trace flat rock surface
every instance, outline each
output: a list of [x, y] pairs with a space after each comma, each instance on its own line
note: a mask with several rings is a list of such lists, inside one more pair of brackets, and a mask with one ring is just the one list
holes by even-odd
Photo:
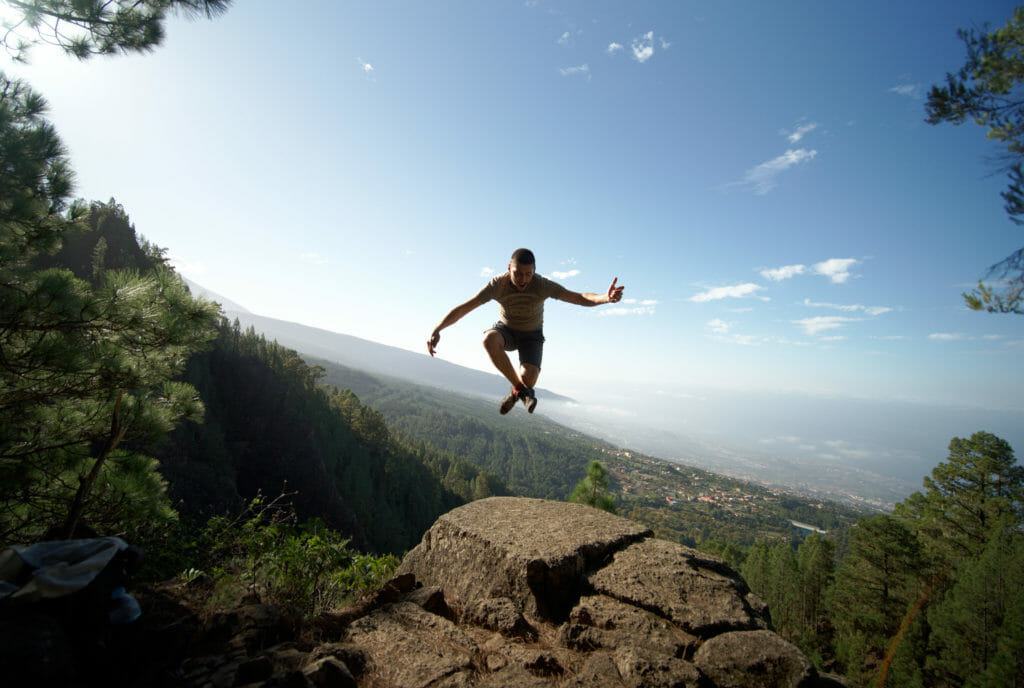
[[520, 605], [525, 612], [553, 619], [564, 618], [580, 593], [584, 572], [621, 547], [651, 535], [651, 531], [638, 523], [582, 505], [536, 499], [496, 497], [470, 503], [441, 516], [424, 536], [423, 541], [407, 555], [399, 569], [399, 573], [412, 573], [421, 584], [444, 587], [447, 600], [467, 602], [474, 599], [507, 597]]
[[704, 637], [727, 630], [749, 630], [766, 627], [768, 622], [757, 613], [758, 606], [748, 602], [749, 590], [744, 582], [719, 559], [684, 546], [657, 539], [649, 539], [629, 545], [615, 554], [611, 563], [589, 575], [589, 582], [597, 592], [648, 610], [671, 621], [686, 632]]

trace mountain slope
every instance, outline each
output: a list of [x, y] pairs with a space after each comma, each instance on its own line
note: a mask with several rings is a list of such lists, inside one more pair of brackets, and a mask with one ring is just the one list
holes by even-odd
[[[471, 395], [497, 399], [504, 393], [507, 383], [500, 375], [481, 372], [421, 354], [351, 336], [240, 311], [224, 310], [229, 320], [237, 319], [244, 329], [250, 326], [267, 337], [304, 354], [374, 374], [403, 379], [419, 384]], [[546, 400], [567, 401], [572, 400], [544, 389], [537, 389], [538, 398]]]

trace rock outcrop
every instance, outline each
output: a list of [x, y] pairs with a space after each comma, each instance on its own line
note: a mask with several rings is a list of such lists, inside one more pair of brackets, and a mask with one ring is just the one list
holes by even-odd
[[247, 605], [203, 619], [193, 614], [162, 630], [161, 646], [180, 647], [169, 674], [153, 675], [157, 661], [140, 662], [152, 673], [103, 685], [169, 685], [210, 688], [261, 686], [372, 688], [613, 688], [806, 688], [841, 685], [817, 676], [812, 664], [799, 650], [771, 630], [765, 606], [723, 560], [653, 537], [650, 530], [632, 521], [581, 505], [522, 498], [491, 498], [467, 504], [440, 517], [402, 562], [396, 576], [380, 590], [351, 606], [315, 619], [312, 627], [286, 611], [250, 600]]
[[411, 592], [350, 622], [343, 640], [367, 653], [359, 684], [424, 688], [476, 686], [755, 687], [806, 687], [828, 685], [799, 650], [770, 630], [765, 606], [725, 562], [692, 549], [653, 538], [650, 530], [632, 521], [581, 505], [522, 498], [491, 498], [467, 504], [440, 517], [403, 561], [397, 573]]

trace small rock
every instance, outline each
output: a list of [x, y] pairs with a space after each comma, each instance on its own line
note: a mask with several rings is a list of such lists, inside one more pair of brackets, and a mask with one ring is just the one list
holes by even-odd
[[536, 637], [536, 631], [526, 620], [510, 599], [506, 598], [489, 598], [472, 602], [464, 611], [462, 622], [497, 631], [506, 636], [532, 639]]
[[695, 654], [694, 664], [717, 685], [739, 688], [809, 688], [816, 683], [817, 674], [812, 664], [798, 648], [771, 631], [757, 630], [724, 633], [706, 641]]
[[356, 681], [346, 665], [333, 657], [325, 657], [306, 667], [303, 672], [311, 684], [317, 688], [356, 688]]

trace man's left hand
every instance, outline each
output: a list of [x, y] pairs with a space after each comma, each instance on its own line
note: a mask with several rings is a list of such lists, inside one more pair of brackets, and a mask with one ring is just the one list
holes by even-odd
[[616, 286], [617, 280], [616, 276], [608, 289], [607, 294], [608, 303], [618, 303], [621, 299], [624, 286]]

